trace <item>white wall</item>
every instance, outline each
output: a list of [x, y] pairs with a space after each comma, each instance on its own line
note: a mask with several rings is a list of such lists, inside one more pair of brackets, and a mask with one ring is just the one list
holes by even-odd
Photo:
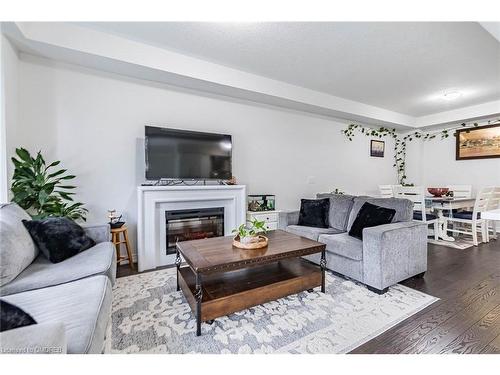
[[[114, 208], [125, 214], [134, 235], [136, 215], [136, 186], [144, 181], [143, 152], [144, 125], [152, 125], [231, 134], [233, 138], [233, 173], [241, 184], [246, 184], [250, 193], [276, 193], [278, 208], [297, 208], [301, 197], [313, 197], [316, 192], [329, 191], [337, 187], [349, 193], [357, 194], [375, 192], [378, 184], [394, 183], [396, 179], [392, 163], [392, 142], [388, 141], [385, 158], [370, 158], [369, 153], [369, 138], [359, 136], [349, 143], [340, 132], [347, 125], [308, 115], [178, 91], [146, 82], [132, 80], [67, 65], [51, 66], [51, 62], [27, 56], [20, 62], [19, 119], [21, 127], [35, 132], [39, 142], [34, 144], [28, 140], [30, 151], [40, 149], [61, 160], [64, 166], [77, 175], [78, 197], [90, 210], [89, 221], [105, 221], [107, 209]], [[22, 146], [27, 134], [23, 132], [15, 141]]]
[[490, 186], [500, 186], [500, 159], [455, 160], [455, 137], [451, 136], [443, 141], [438, 138], [431, 141], [425, 141], [420, 144], [421, 154], [420, 170], [421, 182], [428, 187], [432, 186], [437, 187], [458, 184], [469, 184], [473, 185], [473, 193], [475, 193], [483, 187]]
[[2, 186], [6, 190], [0, 197], [0, 201], [10, 201], [9, 189], [13, 172], [13, 166], [9, 158], [15, 155], [15, 149], [19, 147], [27, 148], [33, 154], [42, 149], [45, 157], [51, 158], [55, 157], [56, 139], [56, 124], [52, 117], [55, 98], [52, 94], [51, 87], [53, 80], [47, 76], [38, 77], [34, 83], [37, 87], [36, 97], [31, 96], [31, 91], [23, 91], [23, 103], [37, 103], [25, 105], [20, 103], [20, 96], [22, 84], [30, 77], [24, 77], [21, 70], [22, 64], [17, 51], [8, 40], [2, 34], [2, 76], [3, 100], [3, 125], [2, 132], [5, 136], [0, 138], [2, 145], [2, 157], [5, 157], [6, 167], [6, 184], [2, 180]]
[[[450, 137], [442, 140], [439, 136], [432, 140], [425, 141], [415, 139], [407, 144], [406, 170], [407, 178], [407, 182], [426, 187], [444, 187], [450, 185], [473, 185], [473, 196], [482, 188], [488, 186], [500, 186], [500, 159], [455, 160], [456, 140], [451, 134]], [[439, 129], [433, 131], [439, 131]]]
[[[124, 213], [131, 229], [131, 237], [135, 240], [136, 204], [136, 186], [144, 181], [143, 144], [144, 125], [152, 125], [233, 134], [233, 172], [240, 183], [248, 185], [248, 193], [276, 193], [278, 208], [297, 208], [302, 197], [313, 197], [315, 193], [339, 188], [351, 194], [375, 194], [379, 184], [396, 183], [396, 176], [393, 167], [393, 142], [387, 139], [385, 158], [370, 158], [369, 153], [369, 137], [357, 135], [352, 142], [347, 141], [340, 132], [346, 124], [314, 116], [215, 97], [211, 97], [69, 65], [59, 64], [25, 55], [19, 61], [12, 59], [9, 91], [11, 99], [11, 121], [7, 122], [7, 151], [9, 158], [16, 147], [23, 146], [34, 152], [41, 149], [48, 159], [60, 159], [65, 167], [78, 176], [78, 199], [88, 204], [90, 222], [105, 221], [107, 209], [113, 208]], [[443, 141], [413, 142], [408, 145], [407, 166], [408, 182], [437, 186], [452, 184], [473, 184], [475, 190], [483, 186], [500, 184], [500, 159], [456, 161], [454, 151], [454, 137]]]
[[8, 202], [8, 196], [9, 177], [11, 174], [10, 163], [7, 155], [11, 155], [13, 150], [7, 139], [15, 138], [14, 134], [17, 123], [17, 112], [18, 108], [17, 104], [18, 86], [18, 65], [19, 61], [16, 51], [7, 39], [2, 34], [0, 37], [0, 55], [1, 66], [0, 89], [0, 202]]

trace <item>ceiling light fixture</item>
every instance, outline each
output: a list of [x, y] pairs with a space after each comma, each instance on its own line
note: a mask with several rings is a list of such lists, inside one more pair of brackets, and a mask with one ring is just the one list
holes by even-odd
[[458, 91], [449, 91], [445, 93], [444, 92], [443, 97], [444, 99], [450, 101], [455, 100], [461, 97], [462, 95], [462, 93]]

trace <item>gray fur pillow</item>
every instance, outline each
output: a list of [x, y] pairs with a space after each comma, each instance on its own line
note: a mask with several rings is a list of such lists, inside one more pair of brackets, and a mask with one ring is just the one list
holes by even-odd
[[55, 217], [42, 220], [23, 220], [24, 225], [30, 234], [33, 240], [41, 252], [53, 263], [58, 263], [79, 253], [95, 245], [95, 241], [87, 236], [83, 228], [73, 221], [67, 218], [61, 217]]

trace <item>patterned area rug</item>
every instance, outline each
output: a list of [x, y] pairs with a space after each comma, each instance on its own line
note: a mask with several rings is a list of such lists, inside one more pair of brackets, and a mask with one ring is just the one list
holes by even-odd
[[327, 294], [318, 291], [300, 293], [217, 319], [212, 325], [202, 323], [202, 336], [196, 338], [194, 316], [181, 292], [176, 292], [175, 269], [171, 268], [117, 279], [114, 291], [112, 313], [112, 329], [111, 338], [107, 352], [116, 353], [346, 353], [436, 301], [436, 298], [398, 284], [390, 288], [386, 294], [380, 296], [367, 290], [365, 286], [327, 272]]
[[474, 246], [471, 237], [459, 236], [460, 237], [455, 237], [455, 241], [451, 241], [428, 239], [428, 242], [434, 244], [444, 246], [461, 250], [465, 250], [470, 248]]

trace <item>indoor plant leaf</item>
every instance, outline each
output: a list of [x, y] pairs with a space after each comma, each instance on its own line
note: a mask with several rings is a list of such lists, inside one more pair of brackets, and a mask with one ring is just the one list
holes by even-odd
[[26, 149], [22, 148], [18, 148], [15, 152], [21, 159], [22, 160], [26, 162], [31, 164], [32, 163], [32, 159], [29, 153]]
[[70, 218], [74, 220], [84, 220], [88, 210], [83, 207], [83, 203], [77, 202], [73, 202], [73, 196], [75, 193], [63, 190], [69, 190], [77, 188], [72, 185], [63, 185], [63, 180], [69, 180], [76, 177], [73, 175], [64, 175], [67, 169], [61, 169], [47, 175], [47, 170], [60, 164], [60, 160], [52, 162], [47, 166], [42, 154], [39, 151], [34, 159], [27, 150], [23, 148], [17, 148], [16, 153], [19, 159], [12, 157], [11, 159], [14, 166], [14, 171], [12, 179], [11, 190], [13, 195], [12, 200], [25, 210], [35, 219], [42, 219], [48, 217], [55, 217], [62, 216]]

